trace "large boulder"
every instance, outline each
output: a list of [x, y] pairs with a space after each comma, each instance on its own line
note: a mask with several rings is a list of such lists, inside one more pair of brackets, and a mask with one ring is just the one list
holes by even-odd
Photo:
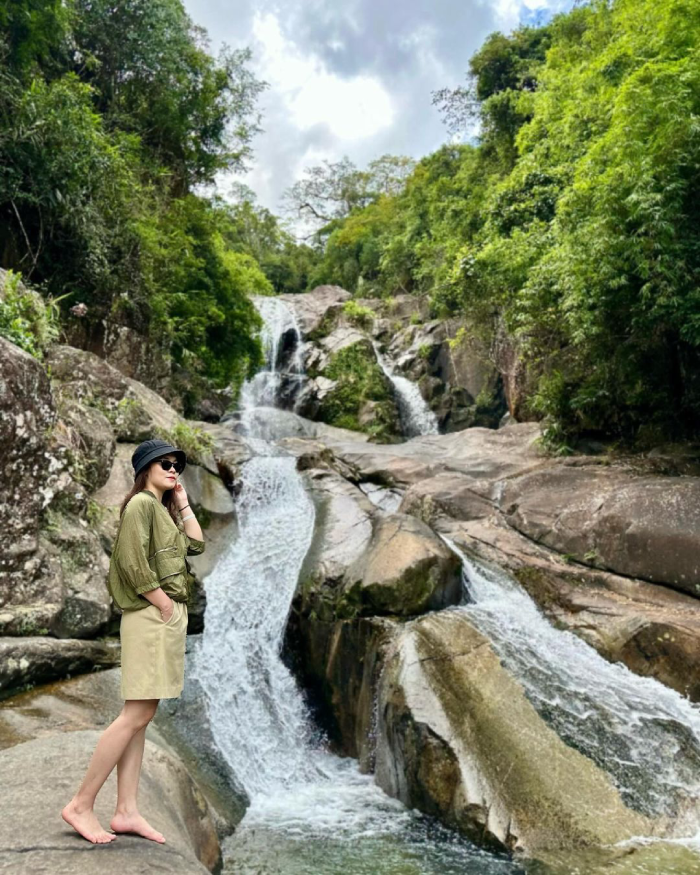
[[697, 558], [700, 547], [700, 477], [643, 476], [623, 467], [575, 462], [549, 465], [546, 469], [525, 474], [506, 481], [498, 503], [509, 524], [528, 537], [584, 564], [674, 587], [694, 595], [700, 596], [700, 563]]
[[[79, 786], [101, 733], [93, 728], [36, 738], [5, 750], [0, 758], [0, 777], [6, 809], [0, 825], [0, 868], [17, 872], [47, 871], [69, 873], [93, 873], [95, 866], [91, 846], [60, 818], [60, 812]], [[141, 872], [167, 871], [184, 875], [212, 872], [220, 861], [220, 850], [216, 833], [206, 801], [182, 763], [165, 749], [146, 738], [139, 794], [140, 809], [154, 826], [166, 836], [166, 844], [151, 842], [129, 834], [121, 834], [101, 853], [99, 871], [105, 875], [119, 875], [132, 866], [134, 855], [138, 855], [138, 867]], [[107, 779], [96, 801], [95, 811], [104, 827], [113, 814], [117, 787], [116, 768]]]
[[410, 616], [459, 603], [461, 596], [460, 562], [423, 521], [405, 514], [396, 513], [376, 517], [372, 539], [366, 551], [354, 561], [345, 574], [345, 603], [357, 605], [357, 614]]
[[120, 647], [118, 639], [107, 639], [96, 641], [35, 636], [0, 638], [0, 692], [6, 692], [62, 677], [69, 677], [74, 674], [90, 672], [101, 667], [111, 667], [120, 663]]
[[44, 535], [51, 543], [60, 562], [63, 589], [61, 601], [61, 609], [49, 626], [50, 634], [60, 638], [92, 638], [105, 628], [112, 614], [111, 601], [105, 582], [109, 569], [109, 561], [99, 536], [85, 521], [64, 515], [55, 514], [52, 520], [52, 525], [44, 530]]
[[465, 613], [445, 610], [405, 623], [399, 632], [379, 681], [376, 765], [375, 780], [388, 793], [428, 813], [437, 815], [472, 838], [533, 856], [554, 849], [607, 845], [639, 835], [651, 835], [660, 828], [624, 805], [610, 778], [586, 757], [564, 744], [539, 716], [514, 678], [504, 669], [487, 639], [474, 629]]
[[381, 515], [363, 492], [332, 471], [323, 469], [310, 469], [303, 474], [318, 508], [317, 527], [312, 545], [305, 560], [293, 606], [297, 612], [314, 620], [328, 621], [364, 616], [387, 615], [409, 616], [459, 602], [461, 591], [458, 562], [440, 539], [419, 519], [403, 514]]
[[342, 304], [351, 298], [351, 294], [337, 285], [321, 285], [303, 294], [284, 294], [277, 297], [291, 307], [295, 314], [301, 331], [305, 337], [310, 338], [324, 332], [324, 322], [328, 325], [328, 318], [342, 308]]
[[327, 443], [337, 457], [356, 468], [362, 478], [389, 486], [409, 486], [444, 472], [457, 472], [472, 483], [486, 481], [494, 484], [498, 481], [549, 463], [537, 444], [541, 427], [536, 423], [518, 423], [503, 429], [471, 428], [465, 431], [442, 435], [423, 435], [398, 444], [377, 445], [327, 439]]
[[[204, 795], [220, 839], [231, 834], [244, 815], [248, 800], [238, 786], [231, 769], [217, 748], [207, 721], [205, 696], [196, 680], [191, 677], [190, 664], [194, 654], [193, 639], [188, 638], [185, 671], [187, 682], [180, 698], [162, 700], [153, 719], [146, 729], [147, 738], [182, 761], [197, 783], [198, 790]], [[123, 706], [120, 691], [121, 672], [119, 668], [106, 668], [47, 684], [16, 694], [0, 703], [0, 750], [40, 737], [62, 735], [85, 729], [103, 729], [112, 722]]]
[[50, 351], [46, 358], [51, 370], [51, 379], [59, 404], [69, 398], [84, 406], [93, 407], [100, 411], [110, 423], [117, 440], [139, 442], [151, 438], [158, 429], [169, 431], [181, 421], [180, 414], [155, 392], [136, 380], [127, 377], [115, 367], [93, 353], [70, 346], [57, 344]]

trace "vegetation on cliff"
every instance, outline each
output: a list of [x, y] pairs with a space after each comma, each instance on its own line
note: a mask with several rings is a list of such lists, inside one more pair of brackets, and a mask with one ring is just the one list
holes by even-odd
[[[696, 133], [700, 102], [700, 6], [685, 0], [593, 0], [539, 28], [523, 27], [508, 36], [494, 33], [471, 59], [469, 85], [433, 95], [452, 131], [478, 118], [481, 132], [477, 144], [448, 144], [420, 161], [397, 190], [378, 193], [365, 203], [358, 196], [318, 232], [326, 247], [311, 282], [336, 282], [364, 296], [390, 294], [399, 289], [430, 297], [434, 315], [461, 313], [484, 338], [494, 340], [507, 331], [538, 383], [531, 405], [550, 420], [549, 438], [562, 446], [579, 433], [610, 435], [643, 446], [663, 438], [695, 436], [700, 412], [700, 320], [697, 186], [700, 182], [700, 139]], [[346, 187], [338, 177], [326, 189], [357, 191], [351, 167]]]
[[198, 194], [221, 170], [242, 168], [251, 154], [251, 139], [259, 129], [255, 100], [264, 86], [248, 69], [249, 51], [223, 49], [216, 59], [208, 51], [205, 33], [190, 21], [180, 0], [127, 0], [116, 5], [100, 0], [51, 0], [45, 3], [21, 0], [0, 4], [0, 266], [9, 269], [58, 304], [69, 339], [81, 338], [93, 349], [104, 342], [105, 322], [127, 327], [148, 338], [174, 365], [217, 387], [235, 383], [259, 366], [261, 355], [255, 333], [261, 322], [247, 294], [271, 292], [273, 288], [249, 250], [232, 246], [242, 224], [234, 209], [215, 197]]

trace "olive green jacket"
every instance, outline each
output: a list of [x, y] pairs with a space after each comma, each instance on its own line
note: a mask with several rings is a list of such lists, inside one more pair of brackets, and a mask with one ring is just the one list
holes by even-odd
[[185, 559], [187, 555], [201, 554], [205, 548], [205, 542], [191, 538], [175, 524], [166, 508], [154, 493], [144, 489], [130, 499], [122, 515], [111, 555], [108, 588], [115, 604], [123, 611], [135, 610], [147, 607], [152, 603], [142, 594], [159, 587], [175, 601], [187, 602], [193, 578]]

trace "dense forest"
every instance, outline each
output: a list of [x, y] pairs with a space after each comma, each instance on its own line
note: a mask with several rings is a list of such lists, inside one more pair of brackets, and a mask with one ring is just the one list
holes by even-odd
[[302, 243], [244, 190], [234, 203], [203, 192], [219, 171], [244, 167], [261, 124], [254, 103], [265, 85], [250, 74], [246, 49], [209, 55], [204, 34], [189, 21], [179, 0], [126, 1], [117, 8], [103, 1], [0, 3], [2, 78], [0, 104], [0, 262], [49, 295], [66, 295], [62, 308], [84, 301], [96, 321], [109, 311], [167, 344], [175, 362], [184, 363], [217, 385], [240, 380], [258, 365], [257, 318], [246, 293], [300, 292], [324, 282], [340, 284], [359, 297], [391, 296], [403, 291], [426, 297], [435, 318], [460, 313], [489, 348], [508, 340], [528, 369], [532, 386], [531, 415], [546, 418], [550, 444], [564, 448], [579, 434], [600, 435], [640, 447], [697, 436], [700, 407], [700, 260], [697, 188], [700, 181], [700, 4], [691, 0], [593, 0], [540, 26], [491, 35], [469, 61], [467, 84], [431, 95], [446, 123], [449, 143], [418, 161], [386, 154], [361, 171], [347, 159], [311, 168], [285, 192], [285, 213], [304, 217], [312, 230]]

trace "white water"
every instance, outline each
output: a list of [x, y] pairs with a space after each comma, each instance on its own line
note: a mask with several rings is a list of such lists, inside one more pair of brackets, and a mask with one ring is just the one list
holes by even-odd
[[284, 632], [301, 565], [312, 539], [315, 511], [292, 459], [255, 433], [256, 419], [249, 415], [264, 400], [272, 404], [284, 374], [278, 372], [279, 339], [274, 336], [288, 324], [279, 309], [266, 299], [255, 301], [266, 321], [266, 366], [241, 392], [242, 420], [256, 455], [242, 467], [242, 487], [236, 502], [240, 535], [208, 576], [204, 634], [194, 654], [192, 673], [203, 689], [213, 739], [250, 800], [245, 817], [223, 846], [227, 872], [312, 875], [323, 872], [443, 875], [462, 873], [501, 875], [521, 871], [510, 862], [475, 848], [438, 824], [383, 793], [369, 774], [361, 774], [357, 762], [330, 754], [324, 737], [312, 725], [301, 690], [280, 657]]
[[409, 438], [422, 435], [439, 433], [437, 420], [435, 415], [424, 400], [416, 383], [394, 373], [392, 369], [384, 359], [377, 346], [373, 343], [375, 354], [379, 365], [394, 387], [398, 403], [402, 429], [404, 437]]
[[[295, 314], [287, 305], [275, 297], [253, 296], [253, 301], [264, 322], [261, 337], [266, 363], [251, 380], [244, 383], [239, 400], [239, 406], [243, 415], [244, 429], [252, 433], [255, 427], [244, 417], [259, 406], [275, 407], [278, 403], [283, 380], [290, 384], [290, 395], [295, 398], [304, 379], [301, 334]], [[283, 338], [290, 333], [294, 336], [293, 346], [289, 362], [284, 369], [280, 369], [281, 347]]]
[[653, 679], [637, 676], [621, 663], [608, 663], [596, 650], [570, 632], [555, 629], [520, 585], [504, 571], [492, 569], [466, 556], [448, 537], [443, 538], [462, 560], [467, 599], [462, 607], [476, 627], [490, 640], [509, 671], [519, 680], [536, 709], [567, 743], [584, 753], [610, 774], [627, 805], [649, 815], [686, 813], [677, 823], [678, 833], [692, 837], [698, 831], [700, 788], [700, 709], [683, 696]]

